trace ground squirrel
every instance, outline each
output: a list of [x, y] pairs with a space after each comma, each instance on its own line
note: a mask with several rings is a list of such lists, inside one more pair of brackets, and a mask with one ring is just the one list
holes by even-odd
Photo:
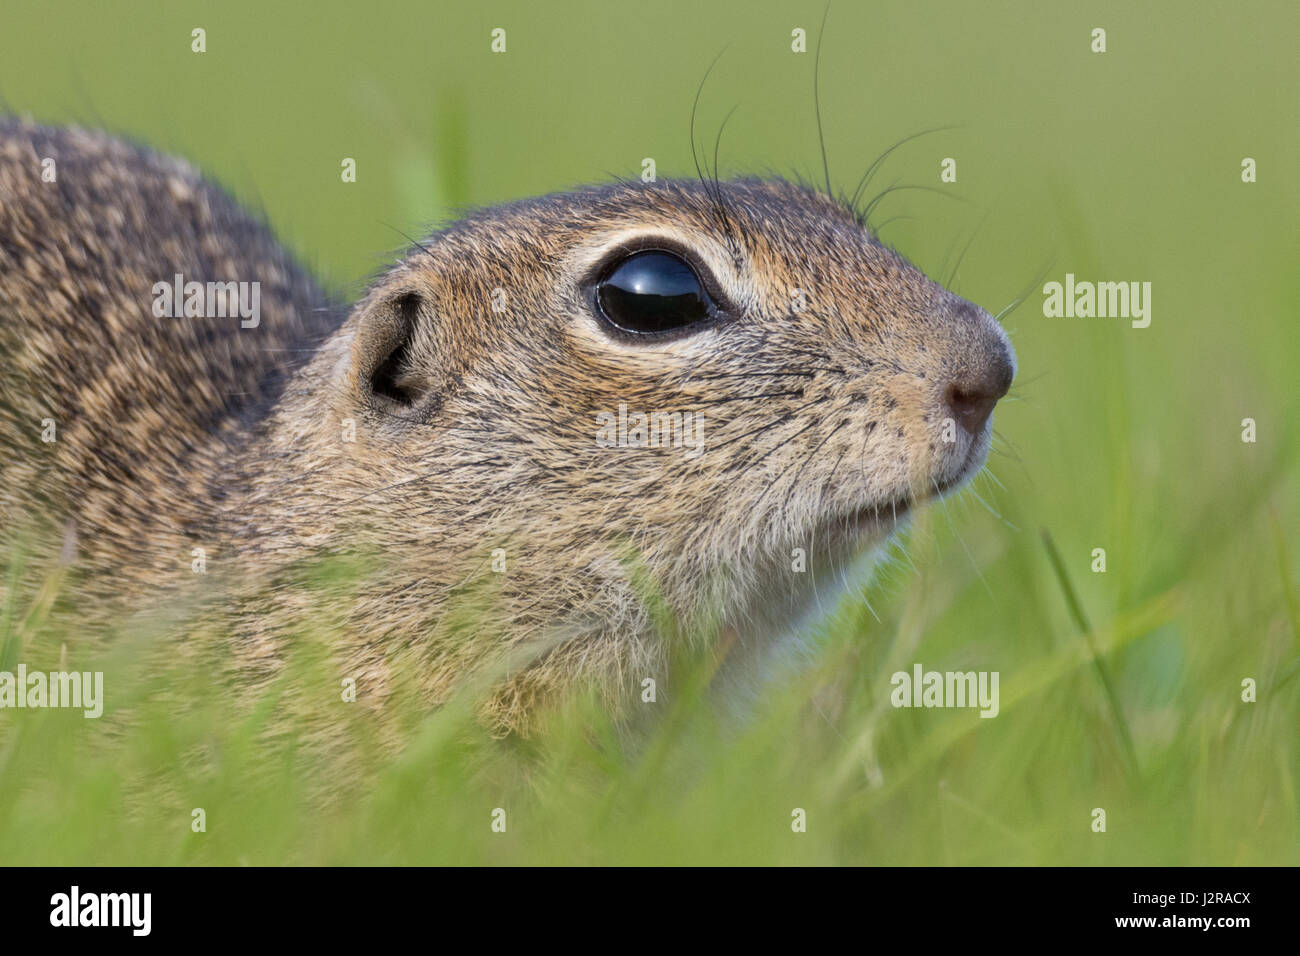
[[[784, 631], [853, 556], [882, 542], [915, 503], [953, 489], [981, 467], [990, 443], [990, 413], [1016, 368], [1008, 337], [986, 312], [944, 289], [874, 238], [849, 205], [802, 184], [756, 179], [616, 183], [512, 203], [474, 213], [416, 245], [349, 310], [337, 310], [262, 227], [185, 165], [92, 133], [0, 124], [0, 517], [6, 549], [36, 522], [64, 530], [85, 590], [102, 603], [174, 600], [225, 576], [233, 653], [247, 669], [275, 669], [285, 622], [308, 609], [285, 573], [311, 555], [359, 552], [377, 557], [335, 609], [338, 667], [378, 702], [396, 672], [413, 675], [429, 702], [443, 701], [471, 669], [504, 649], [546, 644], [498, 685], [487, 715], [503, 731], [525, 726], [539, 699], [588, 680], [617, 700], [664, 665], [661, 612], [687, 625], [708, 616], [753, 643]], [[235, 315], [185, 317], [174, 296], [189, 283], [261, 283], [256, 326]], [[472, 624], [456, 624], [450, 608], [477, 585], [485, 596]], [[43, 159], [55, 159], [56, 181], [42, 181]], [[192, 557], [201, 547], [208, 575], [195, 575]]]

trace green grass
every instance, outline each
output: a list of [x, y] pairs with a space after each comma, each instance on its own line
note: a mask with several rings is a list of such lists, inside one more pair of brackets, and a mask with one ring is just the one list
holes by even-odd
[[[881, 621], [852, 598], [827, 625], [822, 649], [808, 672], [766, 694], [757, 713], [741, 724], [719, 718], [706, 693], [717, 654], [682, 661], [669, 691], [661, 694], [648, 729], [622, 735], [595, 704], [580, 699], [561, 711], [542, 736], [528, 741], [491, 739], [475, 723], [469, 697], [430, 715], [397, 696], [408, 729], [396, 753], [380, 748], [373, 718], [359, 705], [344, 703], [321, 641], [302, 640], [283, 680], [319, 688], [321, 708], [272, 745], [262, 739], [280, 689], [273, 685], [252, 707], [239, 707], [210, 673], [182, 664], [144, 668], [153, 636], [138, 631], [99, 657], [114, 713], [96, 722], [65, 711], [9, 711], [0, 756], [0, 853], [8, 863], [589, 863], [1296, 863], [1296, 674], [1300, 643], [1281, 606], [1273, 617], [1246, 610], [1261, 638], [1252, 644], [1212, 638], [1232, 621], [1195, 572], [1147, 593], [1080, 634], [1063, 592], [1065, 568], [1054, 569], [1035, 535], [1010, 536], [1010, 544], [964, 529], [979, 573], [941, 520], [921, 523], [911, 537], [912, 561], [892, 564], [870, 596]], [[890, 708], [887, 675], [916, 661], [941, 670], [997, 665], [1002, 673], [1000, 715], [984, 721], [973, 712]], [[31, 666], [38, 666], [59, 636], [39, 617], [26, 619]], [[1017, 588], [1021, 623], [1013, 630], [978, 578], [981, 572], [993, 593]], [[327, 724], [344, 742], [326, 758], [298, 746]], [[1259, 703], [1239, 701], [1239, 675], [1258, 678]], [[1093, 807], [1107, 810], [1107, 834], [1089, 831]], [[809, 814], [806, 834], [789, 829], [796, 806]], [[207, 832], [190, 832], [193, 808], [206, 811]], [[508, 813], [505, 834], [490, 830], [493, 809]], [[1260, 567], [1283, 574], [1274, 551]]]
[[[1294, 116], [1296, 10], [1280, 2], [1170, 10], [1101, 3], [1065, 15], [1025, 2], [1010, 16], [941, 15], [900, 2], [832, 10], [821, 83], [832, 174], [846, 185], [893, 141], [930, 126], [959, 125], [900, 148], [880, 178], [938, 186], [938, 159], [959, 159], [958, 204], [918, 191], [887, 198], [878, 219], [906, 213], [883, 236], [933, 275], [975, 235], [956, 280], [958, 291], [996, 312], [1039, 274], [1153, 281], [1153, 325], [1141, 331], [1113, 321], [1044, 319], [1037, 292], [1005, 320], [1019, 354], [1020, 382], [996, 415], [1000, 451], [971, 491], [923, 513], [897, 556], [821, 625], [818, 649], [806, 672], [770, 689], [743, 724], [720, 719], [707, 701], [714, 656], [688, 660], [644, 730], [624, 738], [591, 702], [576, 701], [536, 740], [492, 740], [476, 726], [467, 702], [431, 714], [398, 699], [404, 746], [385, 749], [365, 708], [342, 703], [320, 636], [305, 635], [291, 673], [321, 687], [321, 712], [272, 747], [261, 741], [277, 694], [238, 708], [215, 676], [180, 663], [157, 667], [154, 634], [137, 628], [94, 658], [47, 612], [67, 582], [5, 587], [0, 654], [38, 667], [70, 645], [76, 667], [105, 669], [110, 711], [100, 722], [59, 711], [0, 711], [0, 863], [769, 863], [1300, 864], [1300, 670], [1298, 421], [1300, 186], [1286, 165], [1300, 148]], [[638, 168], [648, 154], [664, 172], [691, 170], [685, 118], [706, 65], [729, 43], [701, 102], [704, 140], [738, 101], [723, 149], [723, 169], [821, 170], [811, 110], [811, 60], [788, 53], [789, 27], [815, 28], [823, 6], [669, 4], [668, 14], [636, 22], [599, 4], [556, 18], [535, 4], [504, 4], [491, 12], [403, 4], [408, 29], [345, 3], [305, 20], [250, 4], [164, 5], [135, 19], [93, 3], [55, 31], [39, 5], [17, 0], [0, 37], [0, 93], [11, 108], [123, 130], [192, 159], [264, 210], [283, 235], [334, 286], [351, 290], [410, 234], [468, 204], [529, 195]], [[889, 675], [917, 662], [932, 670], [999, 670], [1002, 713], [891, 708]], [[305, 749], [322, 721], [337, 722], [343, 744], [327, 759]], [[490, 59], [487, 30], [507, 26], [511, 53]], [[188, 30], [209, 27], [207, 60], [188, 54]], [[1107, 26], [1111, 52], [1087, 54], [1088, 29]], [[338, 183], [338, 159], [358, 157], [356, 187]], [[1239, 182], [1241, 157], [1259, 160], [1260, 182]], [[1241, 442], [1242, 418], [1257, 419], [1259, 441]], [[794, 807], [808, 811], [807, 833], [790, 832]], [[207, 833], [190, 832], [192, 808], [205, 808]], [[1095, 547], [1107, 549], [1107, 573], [1090, 571]], [[1107, 811], [1107, 833], [1090, 830], [1095, 807]], [[1257, 681], [1257, 702], [1241, 701], [1242, 679]], [[23, 578], [20, 556], [3, 555], [6, 573]], [[489, 828], [496, 807], [507, 810], [506, 833]], [[69, 45], [72, 29], [98, 39]]]

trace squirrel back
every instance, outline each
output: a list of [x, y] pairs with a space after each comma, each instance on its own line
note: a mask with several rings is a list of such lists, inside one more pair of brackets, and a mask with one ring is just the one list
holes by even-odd
[[[187, 559], [186, 539], [223, 496], [224, 463], [279, 395], [290, 374], [341, 319], [309, 274], [290, 258], [265, 226], [185, 163], [85, 130], [45, 128], [9, 118], [0, 123], [0, 545], [22, 547], [44, 524], [64, 538], [64, 561], [74, 550], [80, 562], [117, 580], [105, 586], [121, 592], [123, 578], [148, 577], [174, 569]], [[187, 287], [216, 305], [217, 316], [186, 314]]]

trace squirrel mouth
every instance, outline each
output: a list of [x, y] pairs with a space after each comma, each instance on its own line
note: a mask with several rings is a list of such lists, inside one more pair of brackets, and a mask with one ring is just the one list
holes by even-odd
[[910, 489], [883, 500], [827, 515], [817, 526], [816, 537], [833, 551], [857, 550], [879, 544], [900, 528], [916, 507], [941, 498], [964, 485], [982, 468], [987, 455], [987, 446], [974, 441], [958, 468], [940, 477], [932, 477]]
[[885, 501], [862, 506], [837, 521], [833, 519], [828, 524], [837, 525], [847, 531], [850, 537], [857, 538], [887, 535], [897, 528], [915, 507], [940, 498], [963, 485], [973, 477], [983, 465], [984, 456], [973, 449], [956, 473], [940, 478], [932, 479], [928, 487], [918, 487], [913, 491], [898, 495]]
[[883, 539], [896, 530], [906, 518], [917, 501], [909, 496], [901, 496], [895, 499], [861, 507], [841, 517], [828, 519], [823, 526], [826, 539], [840, 538], [844, 544], [859, 545], [865, 543], [870, 544]]

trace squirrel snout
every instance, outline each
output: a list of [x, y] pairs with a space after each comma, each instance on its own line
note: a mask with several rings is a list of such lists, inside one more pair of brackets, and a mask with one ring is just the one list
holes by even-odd
[[969, 433], [976, 434], [983, 428], [997, 401], [1006, 393], [1011, 378], [990, 376], [972, 380], [963, 379], [949, 384], [945, 394], [945, 401], [954, 419]]
[[1015, 359], [1005, 335], [1000, 328], [983, 333], [977, 359], [954, 375], [943, 390], [943, 400], [956, 422], [972, 435], [978, 434], [986, 423], [995, 405], [1008, 391], [1015, 374]]

